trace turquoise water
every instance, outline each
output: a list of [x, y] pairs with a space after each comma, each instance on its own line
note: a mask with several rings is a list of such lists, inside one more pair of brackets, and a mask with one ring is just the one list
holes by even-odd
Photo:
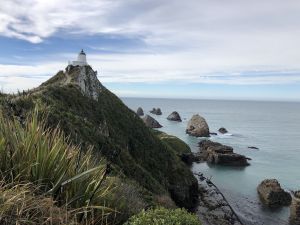
[[[252, 159], [250, 167], [242, 168], [234, 168], [219, 166], [210, 166], [206, 163], [193, 164], [192, 171], [201, 172], [212, 179], [218, 186], [244, 222], [248, 225], [257, 224], [275, 225], [276, 224], [287, 224], [289, 212], [289, 208], [287, 207], [272, 211], [262, 206], [259, 201], [256, 191], [257, 185], [265, 178], [277, 178], [283, 187], [290, 190], [300, 189], [300, 109], [300, 103], [282, 102], [227, 101], [207, 100], [146, 99], [136, 98], [123, 98], [124, 103], [130, 108], [135, 110], [140, 106], [147, 112], [154, 107], [161, 107], [163, 115], [159, 116], [151, 115], [155, 118], [164, 126], [161, 130], [178, 137], [190, 145], [192, 151], [198, 151], [197, 144], [200, 140], [199, 138], [191, 137], [185, 134], [185, 129], [189, 118], [194, 114], [198, 113], [206, 119], [209, 125], [211, 132], [216, 132], [220, 127], [224, 127], [229, 131], [230, 135], [220, 135], [211, 137], [212, 140], [233, 146], [236, 152], [243, 154]], [[165, 118], [173, 111], [178, 111], [184, 121], [181, 123], [169, 121]], [[249, 146], [256, 146], [260, 150], [253, 150], [246, 148]]]

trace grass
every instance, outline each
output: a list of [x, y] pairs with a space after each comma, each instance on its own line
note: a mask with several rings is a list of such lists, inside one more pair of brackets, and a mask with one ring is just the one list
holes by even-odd
[[[37, 199], [43, 203], [46, 198], [52, 199], [55, 206], [65, 208], [73, 212], [72, 215], [77, 217], [76, 222], [85, 221], [86, 224], [93, 224], [105, 221], [109, 215], [113, 210], [105, 206], [105, 196], [109, 194], [112, 190], [108, 176], [109, 168], [104, 160], [100, 161], [89, 150], [82, 154], [81, 149], [77, 146], [72, 145], [60, 129], [47, 129], [44, 120], [39, 121], [37, 110], [32, 115], [28, 117], [23, 125], [18, 120], [5, 118], [0, 112], [0, 167], [2, 182], [0, 197], [2, 204], [0, 204], [0, 212], [4, 213], [8, 211], [20, 212], [25, 210], [16, 209], [12, 210], [9, 201], [17, 201], [25, 195], [23, 203], [33, 210], [38, 205], [34, 200], [35, 196], [30, 196], [29, 191], [29, 187], [34, 186], [34, 192], [42, 197]], [[37, 208], [29, 215], [39, 214]], [[1, 225], [6, 221], [1, 221], [7, 217], [3, 216], [0, 218]], [[31, 203], [25, 199], [32, 199], [32, 205]]]

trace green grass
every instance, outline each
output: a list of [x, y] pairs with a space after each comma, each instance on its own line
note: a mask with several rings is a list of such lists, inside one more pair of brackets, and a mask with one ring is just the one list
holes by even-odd
[[[109, 183], [108, 170], [104, 160], [99, 161], [89, 150], [82, 154], [81, 149], [77, 146], [72, 145], [59, 128], [52, 129], [46, 128], [45, 122], [40, 122], [36, 110], [32, 115], [28, 117], [23, 126], [17, 119], [7, 119], [0, 112], [0, 168], [2, 181], [6, 184], [0, 188], [2, 192], [0, 210], [7, 211], [6, 207], [9, 206], [9, 199], [5, 194], [9, 190], [15, 190], [15, 196], [12, 195], [11, 200], [15, 201], [18, 196], [25, 196], [21, 193], [27, 193], [26, 186], [35, 186], [35, 192], [43, 196], [48, 196], [56, 202], [56, 206], [69, 209], [81, 218], [80, 221], [84, 220], [89, 224], [94, 224], [95, 221], [104, 221], [113, 210], [103, 205], [106, 196], [112, 191], [112, 187]], [[17, 188], [19, 184], [26, 184], [24, 188]], [[13, 184], [17, 184], [17, 186], [6, 189]]]

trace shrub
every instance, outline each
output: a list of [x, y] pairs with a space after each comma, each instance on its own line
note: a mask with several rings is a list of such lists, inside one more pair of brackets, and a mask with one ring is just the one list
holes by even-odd
[[6, 118], [0, 112], [0, 175], [7, 184], [14, 183], [31, 183], [37, 187], [39, 192], [51, 196], [58, 206], [69, 208], [81, 215], [80, 220], [92, 218], [93, 223], [104, 219], [112, 210], [103, 206], [105, 200], [105, 196], [111, 191], [111, 186], [106, 178], [109, 171], [103, 160], [101, 161], [89, 151], [83, 153], [81, 149], [77, 146], [73, 146], [58, 128], [53, 130], [47, 129], [44, 122], [38, 122], [38, 114], [36, 110], [32, 116], [28, 117], [23, 126], [16, 118], [11, 120]]
[[128, 222], [125, 223], [125, 225], [201, 225], [201, 224], [197, 217], [183, 209], [177, 209], [173, 210], [162, 208], [158, 208], [156, 209], [152, 209], [147, 211], [143, 211], [137, 215], [134, 216], [130, 218]]

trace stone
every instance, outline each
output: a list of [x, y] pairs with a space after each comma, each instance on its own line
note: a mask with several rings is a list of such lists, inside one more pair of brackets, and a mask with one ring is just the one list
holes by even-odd
[[198, 145], [200, 149], [200, 153], [202, 157], [202, 159], [212, 164], [215, 164], [229, 166], [247, 166], [249, 165], [248, 160], [249, 160], [246, 156], [239, 154], [233, 152], [233, 148], [230, 146], [224, 145], [220, 143], [211, 141], [209, 140], [204, 140], [200, 142], [199, 141]]
[[192, 165], [193, 162], [200, 162], [201, 160], [201, 156], [199, 154], [195, 153], [184, 153], [180, 155], [181, 160], [188, 165]]
[[282, 189], [279, 182], [275, 179], [265, 179], [258, 185], [257, 190], [258, 193], [263, 204], [264, 204], [271, 208], [274, 208], [282, 206], [287, 206], [291, 204], [292, 198], [290, 194]]
[[221, 129], [220, 127], [218, 131], [223, 134], [228, 133], [227, 129], [223, 127], [221, 127]]
[[292, 201], [290, 208], [290, 218], [289, 216], [290, 224], [293, 225], [300, 225], [300, 191], [296, 191], [293, 196]]
[[182, 121], [180, 116], [178, 112], [175, 111], [171, 113], [167, 118], [168, 120], [180, 122]]
[[154, 108], [149, 112], [156, 115], [162, 115], [161, 109], [159, 108]]
[[189, 121], [187, 126], [186, 133], [192, 136], [201, 137], [208, 137], [210, 136], [209, 132], [209, 128], [207, 123], [205, 119], [198, 114], [194, 115], [193, 115], [191, 119]]
[[146, 115], [143, 119], [143, 120], [146, 125], [147, 126], [151, 128], [161, 128], [162, 126], [161, 124], [152, 117], [148, 115]]
[[249, 149], [259, 150], [259, 148], [254, 146], [248, 146]]
[[140, 106], [137, 110], [137, 115], [140, 116], [144, 116], [144, 112], [142, 108]]

